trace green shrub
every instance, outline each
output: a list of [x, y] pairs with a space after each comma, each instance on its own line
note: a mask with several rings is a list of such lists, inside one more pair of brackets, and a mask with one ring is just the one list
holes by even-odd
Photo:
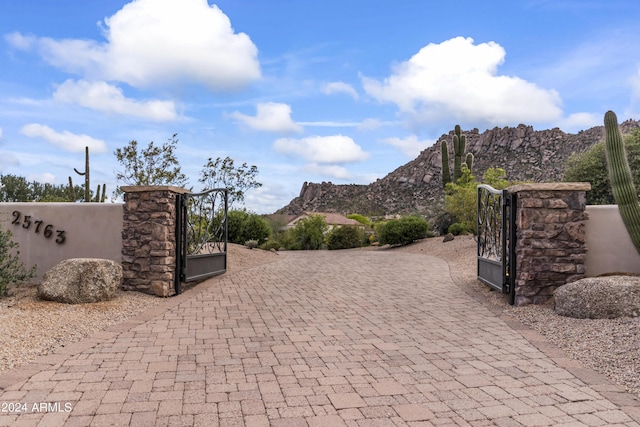
[[328, 227], [323, 216], [319, 215], [310, 215], [309, 217], [301, 219], [294, 227], [288, 230], [284, 237], [285, 248], [297, 250], [313, 250], [320, 249], [324, 242], [324, 234]]
[[27, 269], [19, 258], [19, 245], [11, 239], [12, 234], [9, 230], [0, 229], [0, 296], [5, 296], [7, 293], [7, 286], [13, 283], [17, 284], [29, 280], [35, 276], [36, 268], [34, 265], [31, 269]]
[[252, 249], [256, 248], [260, 245], [259, 244], [257, 240], [249, 240], [244, 243], [244, 244], [247, 248]]
[[330, 233], [328, 234], [326, 239], [327, 243], [327, 249], [331, 250], [355, 248], [363, 246], [363, 244], [366, 238], [364, 232], [359, 227], [349, 226], [340, 226], [332, 229]]
[[454, 223], [449, 226], [447, 231], [452, 234], [456, 236], [458, 235], [471, 233], [474, 230], [470, 230], [466, 225], [459, 223]]
[[248, 219], [249, 213], [245, 211], [237, 210], [230, 210], [227, 214], [227, 222], [228, 238], [228, 242], [232, 243], [243, 244], [247, 239], [244, 238], [243, 231], [243, 224]]
[[267, 240], [271, 234], [272, 231], [270, 226], [266, 220], [257, 214], [250, 214], [244, 222], [242, 229], [242, 237], [248, 240], [255, 240], [261, 243]]
[[[445, 209], [453, 218], [453, 223], [460, 223], [467, 231], [475, 233], [477, 229], [477, 186], [479, 183], [464, 164], [462, 166], [462, 177], [454, 184], [450, 183], [446, 185], [445, 204]], [[484, 174], [482, 183], [487, 184], [497, 189], [503, 189], [512, 184], [505, 179], [505, 170], [501, 168], [488, 168]]]
[[250, 213], [238, 210], [233, 210], [228, 212], [227, 216], [228, 232], [228, 241], [231, 243], [242, 244], [249, 240], [256, 240], [260, 244], [267, 240], [271, 234], [271, 228], [268, 222], [258, 214]]
[[355, 220], [364, 225], [368, 227], [371, 227], [371, 220], [367, 217], [363, 215], [359, 214], [349, 214], [351, 215], [347, 215], [347, 218]]
[[[563, 181], [568, 182], [591, 182], [591, 190], [586, 193], [586, 202], [590, 205], [615, 204], [608, 176], [605, 151], [603, 142], [598, 142], [584, 152], [571, 155], [567, 161]], [[640, 129], [636, 129], [629, 134], [624, 136], [624, 143], [633, 177], [634, 184], [636, 188], [640, 188]]]
[[380, 223], [376, 228], [376, 234], [380, 244], [399, 245], [406, 245], [423, 238], [432, 236], [429, 223], [421, 217], [409, 216], [404, 218], [390, 220], [384, 223]]

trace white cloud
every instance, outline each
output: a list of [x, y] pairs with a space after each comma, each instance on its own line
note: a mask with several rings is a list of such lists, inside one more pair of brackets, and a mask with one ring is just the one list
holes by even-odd
[[449, 121], [493, 125], [513, 123], [553, 121], [561, 118], [560, 98], [556, 91], [542, 89], [531, 83], [517, 77], [497, 75], [498, 67], [504, 62], [505, 50], [497, 43], [491, 42], [475, 45], [472, 38], [457, 37], [438, 44], [429, 44], [408, 60], [395, 66], [392, 74], [382, 82], [362, 76], [365, 91], [380, 102], [396, 103], [401, 112], [418, 124], [435, 123], [445, 118]]
[[331, 82], [324, 85], [323, 91], [325, 94], [344, 93], [350, 96], [356, 100], [359, 98], [357, 91], [350, 85], [346, 83], [342, 82]]
[[36, 174], [30, 174], [25, 178], [29, 181], [36, 181], [42, 183], [56, 184], [55, 183], [55, 175], [45, 172], [46, 173]]
[[243, 123], [251, 128], [256, 130], [280, 133], [286, 134], [289, 133], [299, 133], [303, 131], [303, 127], [295, 123], [291, 118], [291, 107], [286, 104], [269, 102], [257, 104], [257, 111], [256, 116], [248, 116], [236, 111], [230, 114], [231, 117]]
[[383, 143], [393, 146], [399, 149], [403, 154], [412, 159], [416, 158], [420, 153], [420, 152], [428, 147], [432, 146], [436, 141], [434, 140], [418, 140], [417, 135], [412, 135], [405, 138], [392, 137], [382, 140]]
[[35, 38], [15, 33], [5, 38], [13, 47], [21, 49], [36, 49], [51, 64], [67, 71], [82, 74], [93, 80], [121, 81], [136, 87], [144, 87], [182, 82], [197, 82], [218, 90], [236, 90], [261, 77], [260, 67], [257, 57], [257, 48], [246, 33], [235, 33], [227, 16], [215, 5], [209, 6], [207, 0], [133, 0], [109, 18], [104, 18], [103, 35], [107, 40], [105, 44], [90, 40]]
[[313, 136], [300, 139], [282, 138], [275, 141], [274, 145], [274, 149], [278, 152], [286, 154], [297, 155], [311, 162], [318, 163], [344, 163], [355, 162], [367, 159], [369, 156], [365, 151], [348, 136], [338, 135], [331, 136]]
[[336, 165], [320, 165], [316, 163], [312, 163], [305, 166], [305, 172], [307, 172], [323, 176], [344, 180], [350, 179], [353, 177], [346, 168], [342, 166]]
[[82, 152], [88, 146], [91, 152], [107, 152], [107, 147], [104, 141], [82, 134], [78, 135], [68, 131], [58, 132], [45, 125], [33, 123], [24, 126], [21, 130], [22, 134], [29, 137], [35, 138], [39, 137], [44, 139], [50, 143], [67, 151], [76, 152]]
[[583, 113], [574, 113], [565, 118], [562, 118], [559, 122], [558, 127], [564, 131], [570, 133], [574, 133], [579, 131], [588, 129], [595, 126], [599, 126], [603, 125], [603, 121], [604, 113], [598, 114], [582, 112]]
[[169, 121], [176, 120], [177, 115], [173, 101], [140, 101], [126, 98], [123, 94], [121, 89], [105, 82], [95, 82], [67, 80], [57, 87], [53, 97], [57, 101], [71, 103], [102, 112], [127, 115], [146, 118], [157, 121]]

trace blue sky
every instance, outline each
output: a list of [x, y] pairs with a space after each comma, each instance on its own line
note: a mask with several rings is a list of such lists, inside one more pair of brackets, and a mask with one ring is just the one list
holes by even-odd
[[116, 186], [115, 171], [121, 169], [112, 152], [135, 139], [144, 147], [151, 141], [160, 144], [177, 132], [179, 141], [177, 156], [194, 189], [199, 191], [198, 174], [208, 158], [231, 156], [236, 162], [258, 166], [261, 188], [248, 192], [245, 207], [259, 213], [271, 213], [297, 196], [304, 181], [369, 184], [412, 159], [459, 123], [463, 129], [515, 126], [523, 122], [537, 129], [559, 128], [570, 133], [601, 124], [606, 110], [613, 109], [621, 120], [640, 116], [640, 3], [636, 0], [417, 1], [349, 0], [221, 0], [215, 3], [204, 0], [24, 0], [0, 0], [0, 173], [21, 175], [33, 180], [63, 184], [72, 176], [76, 184], [83, 180], [72, 169], [84, 167], [84, 146], [90, 146], [92, 187], [106, 182], [110, 194]]

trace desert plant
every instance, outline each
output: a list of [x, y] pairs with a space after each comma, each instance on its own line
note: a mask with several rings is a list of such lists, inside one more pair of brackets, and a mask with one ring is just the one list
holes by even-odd
[[12, 235], [10, 231], [6, 230], [0, 228], [0, 296], [5, 296], [7, 293], [7, 286], [12, 283], [20, 283], [29, 280], [35, 276], [36, 266], [27, 269], [19, 258], [19, 245], [11, 239]]
[[327, 247], [330, 250], [355, 248], [363, 246], [366, 238], [364, 232], [359, 227], [349, 226], [339, 226], [332, 229], [326, 237]]
[[[581, 153], [576, 153], [570, 156], [566, 163], [563, 181], [568, 182], [589, 182], [591, 185], [591, 190], [586, 193], [586, 201], [588, 205], [592, 205], [615, 204], [608, 175], [604, 141], [600, 141]], [[628, 134], [623, 136], [623, 141], [627, 155], [627, 159], [633, 176], [633, 181], [636, 189], [640, 188], [640, 129], [635, 129]]]
[[454, 133], [452, 140], [454, 151], [454, 161], [453, 180], [450, 171], [448, 146], [446, 140], [441, 141], [442, 167], [442, 172], [443, 188], [446, 188], [447, 183], [456, 183], [462, 176], [463, 172], [462, 167], [464, 162], [470, 171], [472, 169], [474, 158], [472, 153], [467, 153], [464, 161], [462, 159], [466, 146], [466, 136], [462, 135], [460, 126], [456, 125], [454, 129]]
[[260, 245], [259, 244], [257, 240], [247, 240], [244, 244], [247, 248], [252, 249], [256, 248]]
[[309, 217], [304, 218], [297, 222], [295, 226], [286, 232], [287, 249], [293, 249], [314, 250], [319, 249], [322, 247], [324, 240], [324, 234], [328, 227], [323, 216], [319, 215], [310, 215]]
[[[477, 188], [478, 182], [467, 167], [463, 164], [462, 169], [462, 175], [455, 183], [450, 183], [446, 186], [445, 193], [445, 209], [453, 218], [452, 223], [459, 223], [466, 231], [475, 233], [477, 229]], [[482, 183], [490, 185], [497, 189], [503, 189], [509, 186], [511, 183], [505, 179], [506, 171], [501, 168], [489, 168], [484, 172]]]
[[448, 228], [448, 233], [450, 233], [454, 235], [455, 236], [463, 234], [467, 234], [473, 232], [473, 230], [469, 229], [467, 225], [460, 223], [452, 223]]
[[398, 219], [393, 219], [386, 222], [378, 224], [376, 228], [376, 234], [380, 244], [399, 245], [406, 245], [423, 238], [432, 236], [429, 223], [423, 218], [414, 216], [408, 216]]
[[364, 225], [368, 227], [371, 227], [371, 222], [370, 218], [360, 214], [351, 214], [347, 215], [347, 218], [355, 220]]
[[626, 228], [637, 251], [640, 253], [640, 204], [637, 193], [634, 186], [631, 171], [627, 159], [625, 150], [619, 128], [616, 115], [613, 111], [608, 111], [605, 115], [604, 121], [605, 125], [605, 144], [609, 178], [613, 194], [615, 200]]
[[228, 241], [231, 243], [243, 244], [249, 240], [256, 240], [260, 244], [267, 240], [271, 234], [271, 228], [266, 220], [259, 215], [254, 213], [250, 213], [244, 210], [232, 210], [227, 213], [228, 235]]
[[[84, 201], [87, 202], [95, 201], [96, 202], [104, 202], [106, 198], [106, 184], [103, 184], [102, 189], [102, 196], [100, 192], [101, 188], [99, 185], [97, 188], [95, 200], [91, 199], [90, 181], [89, 154], [89, 148], [88, 145], [85, 149], [85, 168], [84, 172], [80, 172], [75, 167], [74, 170], [78, 175], [85, 177], [84, 196]], [[75, 193], [73, 184], [71, 176], [69, 179], [69, 192], [71, 201], [75, 201]]]

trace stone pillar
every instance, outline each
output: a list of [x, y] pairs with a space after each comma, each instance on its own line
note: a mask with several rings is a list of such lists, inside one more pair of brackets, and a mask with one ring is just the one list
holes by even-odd
[[180, 188], [169, 186], [125, 186], [121, 188], [124, 192], [122, 247], [123, 285], [124, 290], [133, 290], [164, 297], [175, 295], [175, 288], [174, 283], [176, 271], [176, 203], [178, 194], [189, 192]]
[[517, 193], [516, 228], [517, 232], [516, 257], [515, 305], [540, 304], [551, 298], [556, 288], [570, 282], [583, 278], [585, 274], [585, 263], [587, 248], [585, 237], [585, 222], [588, 218], [586, 211], [586, 191], [590, 190], [590, 183], [543, 183], [518, 185], [507, 188], [510, 193]]

